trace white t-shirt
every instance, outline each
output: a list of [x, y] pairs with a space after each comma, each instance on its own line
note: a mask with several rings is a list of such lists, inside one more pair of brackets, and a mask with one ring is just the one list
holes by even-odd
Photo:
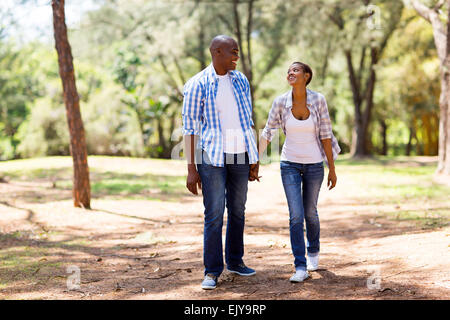
[[229, 153], [233, 154], [246, 152], [245, 140], [240, 121], [239, 116], [238, 106], [233, 92], [231, 80], [228, 74], [224, 75], [217, 75], [219, 80], [216, 98], [216, 104], [219, 115], [220, 124], [221, 124], [224, 146], [224, 153]]
[[305, 164], [317, 163], [324, 161], [318, 145], [315, 129], [315, 125], [311, 115], [305, 120], [299, 120], [294, 117], [290, 110], [286, 124], [286, 138], [282, 149], [281, 160]]

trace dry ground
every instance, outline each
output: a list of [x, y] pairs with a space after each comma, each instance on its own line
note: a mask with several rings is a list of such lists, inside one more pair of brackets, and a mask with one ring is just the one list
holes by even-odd
[[[398, 159], [365, 163], [342, 162], [337, 164], [338, 184], [331, 192], [323, 186], [319, 201], [319, 214], [321, 222], [321, 252], [320, 267], [305, 283], [293, 284], [288, 281], [294, 269], [289, 240], [288, 213], [277, 162], [261, 167], [262, 181], [249, 183], [245, 236], [245, 263], [258, 271], [254, 277], [240, 277], [223, 272], [217, 290], [205, 291], [200, 288], [203, 272], [202, 258], [203, 208], [201, 197], [190, 195], [184, 188], [185, 163], [181, 161], [96, 157], [89, 158], [93, 191], [92, 210], [73, 208], [70, 188], [71, 158], [57, 157], [0, 163], [0, 173], [8, 183], [0, 183], [0, 299], [450, 299], [449, 208], [450, 188], [434, 184], [430, 176], [435, 165], [435, 158]], [[70, 265], [80, 269], [80, 289], [68, 290], [67, 279], [71, 280]]]

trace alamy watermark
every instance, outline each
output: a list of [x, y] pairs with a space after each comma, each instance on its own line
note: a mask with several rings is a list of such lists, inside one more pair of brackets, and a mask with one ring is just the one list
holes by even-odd
[[[202, 151], [201, 145], [210, 143], [214, 139], [222, 139], [231, 144], [235, 144], [241, 134], [243, 139], [250, 141], [252, 134], [257, 144], [259, 140], [258, 138], [262, 136], [264, 129], [259, 130], [258, 135], [255, 129], [249, 130], [242, 136], [242, 130], [238, 129], [227, 129], [225, 133], [222, 137], [217, 137], [211, 134], [206, 134], [203, 136], [200, 129], [199, 129], [197, 145], [195, 147], [195, 163], [200, 164], [203, 162]], [[171, 135], [171, 141], [178, 142], [171, 150], [171, 160], [182, 160], [186, 159], [185, 144], [182, 128], [176, 128]], [[280, 135], [279, 130], [274, 130], [271, 135], [270, 152], [269, 156], [269, 148], [266, 148], [259, 159], [261, 164], [266, 164], [271, 162], [271, 157], [275, 156], [279, 157], [281, 153], [280, 142]], [[241, 164], [245, 163], [245, 157], [237, 157], [237, 164]], [[202, 143], [201, 139], [206, 139]]]
[[372, 290], [380, 290], [381, 288], [381, 268], [378, 266], [373, 266], [367, 269], [367, 270], [370, 274], [371, 275], [367, 278], [366, 283], [367, 289]]
[[67, 279], [66, 281], [66, 285], [68, 290], [80, 290], [81, 278], [81, 271], [79, 267], [75, 265], [71, 265], [66, 268], [66, 274], [70, 274]]
[[381, 24], [381, 9], [378, 5], [369, 4], [366, 8], [366, 13], [369, 15], [366, 21], [366, 25], [369, 30], [378, 30], [382, 29]]

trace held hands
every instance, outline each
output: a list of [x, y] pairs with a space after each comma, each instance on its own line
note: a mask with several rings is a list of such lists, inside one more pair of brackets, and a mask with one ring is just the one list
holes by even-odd
[[262, 176], [258, 176], [259, 170], [259, 161], [255, 164], [250, 164], [249, 181], [253, 181], [258, 180], [256, 181], [260, 182], [259, 178], [263, 177]]
[[333, 168], [329, 170], [328, 177], [327, 186], [329, 189], [330, 190], [334, 188], [336, 184], [337, 180], [337, 175], [336, 177], [335, 169]]

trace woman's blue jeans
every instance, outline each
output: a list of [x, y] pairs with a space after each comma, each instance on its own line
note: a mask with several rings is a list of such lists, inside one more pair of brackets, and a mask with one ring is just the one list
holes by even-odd
[[226, 206], [228, 214], [225, 244], [225, 261], [229, 267], [233, 267], [243, 263], [244, 247], [243, 236], [245, 220], [245, 206], [247, 198], [249, 171], [249, 161], [248, 154], [225, 154], [225, 163], [224, 167], [219, 167], [211, 165], [206, 152], [202, 151], [202, 162], [197, 167], [201, 180], [204, 208], [204, 244], [203, 257], [205, 269], [205, 275], [209, 273], [219, 276], [224, 269], [223, 258], [222, 233], [223, 219], [224, 211]]
[[296, 270], [306, 270], [305, 245], [304, 236], [304, 220], [306, 223], [307, 252], [309, 256], [314, 256], [318, 254], [320, 249], [320, 226], [317, 205], [320, 188], [324, 177], [324, 167], [322, 162], [311, 164], [303, 164], [286, 161], [281, 161], [280, 166], [282, 181], [288, 203], [289, 211], [289, 216], [290, 238], [292, 250], [294, 257], [294, 262]]

